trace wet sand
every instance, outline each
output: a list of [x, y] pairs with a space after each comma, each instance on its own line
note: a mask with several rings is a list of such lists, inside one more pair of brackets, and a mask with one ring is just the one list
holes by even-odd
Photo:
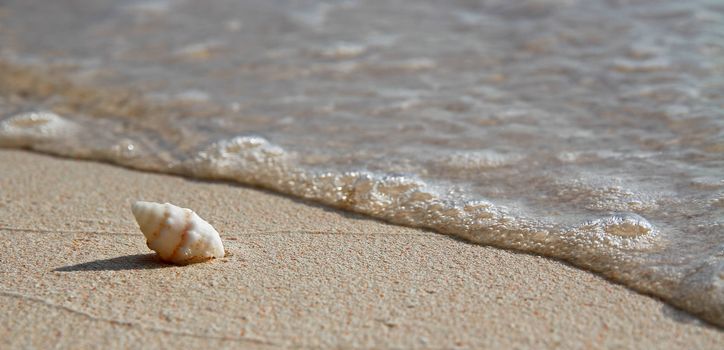
[[[103, 164], [60, 159], [21, 151], [1, 150], [0, 155], [0, 340], [1, 348], [92, 348], [240, 347], [349, 348], [476, 348], [489, 347], [548, 348], [564, 347], [689, 348], [715, 348], [724, 342], [724, 333], [658, 301], [558, 261], [468, 243], [428, 231], [396, 226], [255, 189], [222, 183], [201, 182], [178, 177], [138, 172]], [[159, 263], [151, 253], [130, 212], [130, 204], [137, 199], [169, 202], [194, 209], [220, 231], [229, 255], [213, 262], [180, 267]]]

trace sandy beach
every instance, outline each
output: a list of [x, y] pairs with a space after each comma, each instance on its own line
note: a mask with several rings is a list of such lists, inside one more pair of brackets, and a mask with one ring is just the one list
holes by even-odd
[[[716, 348], [724, 343], [724, 333], [657, 300], [609, 282], [593, 274], [547, 258], [470, 244], [434, 232], [396, 226], [256, 189], [231, 184], [196, 181], [179, 177], [139, 172], [104, 164], [62, 159], [20, 151], [1, 150], [0, 155], [0, 335], [0, 348], [167, 348], [176, 346], [190, 348], [479, 348]], [[128, 208], [137, 199], [172, 203], [193, 209], [219, 230], [228, 253], [224, 259], [187, 266], [160, 264], [147, 246]]]

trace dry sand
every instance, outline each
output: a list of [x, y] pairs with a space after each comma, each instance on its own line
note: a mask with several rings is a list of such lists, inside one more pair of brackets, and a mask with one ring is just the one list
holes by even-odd
[[[172, 346], [242, 348], [292, 347], [297, 348], [472, 348], [495, 347], [536, 348], [574, 347], [579, 348], [716, 348], [724, 345], [724, 333], [656, 300], [554, 260], [470, 244], [428, 231], [399, 227], [250, 188], [133, 171], [103, 164], [66, 160], [19, 151], [0, 150], [0, 348], [166, 348]], [[224, 259], [183, 267], [160, 264], [148, 250], [129, 210], [131, 202], [140, 199], [170, 202], [196, 210], [221, 232], [229, 255]]]

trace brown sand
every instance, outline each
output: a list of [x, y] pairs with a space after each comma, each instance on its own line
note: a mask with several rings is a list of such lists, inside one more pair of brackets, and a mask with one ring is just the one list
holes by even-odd
[[[19, 151], [0, 150], [0, 348], [98, 348], [239, 347], [429, 348], [471, 348], [494, 347], [540, 348], [572, 347], [679, 348], [716, 348], [724, 344], [724, 333], [656, 300], [608, 282], [592, 274], [549, 259], [470, 244], [427, 231], [391, 225], [250, 188], [133, 171], [102, 164], [65, 160]], [[130, 213], [130, 204], [136, 199], [167, 201], [194, 209], [221, 231], [229, 256], [215, 261], [182, 267], [160, 264], [150, 252]]]

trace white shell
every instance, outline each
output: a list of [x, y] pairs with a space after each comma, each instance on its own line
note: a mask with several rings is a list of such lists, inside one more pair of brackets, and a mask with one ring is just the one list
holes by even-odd
[[132, 206], [132, 211], [147, 241], [148, 247], [156, 252], [162, 260], [178, 264], [186, 264], [204, 261], [213, 258], [221, 258], [225, 254], [221, 239], [217, 231], [207, 222], [190, 209], [178, 207], [169, 203], [162, 204], [151, 202], [137, 201]]

